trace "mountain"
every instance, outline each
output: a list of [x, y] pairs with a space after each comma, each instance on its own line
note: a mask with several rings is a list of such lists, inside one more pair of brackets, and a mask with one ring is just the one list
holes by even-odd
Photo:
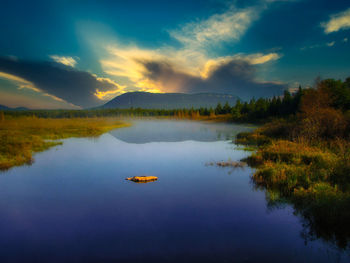
[[24, 111], [29, 110], [31, 110], [25, 107], [16, 107], [18, 108], [13, 108], [13, 110]]
[[190, 94], [178, 93], [159, 93], [137, 92], [129, 92], [116, 97], [102, 106], [100, 108], [115, 108], [124, 109], [134, 107], [132, 108], [155, 109], [164, 109], [195, 108], [206, 107], [208, 108], [212, 107], [212, 108], [216, 107], [218, 103], [225, 104], [227, 101], [231, 106], [235, 104], [238, 98], [237, 96], [233, 95], [226, 94], [206, 93]]
[[0, 110], [10, 110], [10, 108], [6, 106], [2, 105], [0, 105]]
[[0, 105], [0, 110], [28, 110], [28, 108], [22, 107], [12, 108], [2, 105]]

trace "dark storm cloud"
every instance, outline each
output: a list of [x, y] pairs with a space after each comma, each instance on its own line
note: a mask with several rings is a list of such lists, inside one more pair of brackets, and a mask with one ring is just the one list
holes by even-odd
[[84, 107], [90, 107], [99, 105], [103, 103], [94, 95], [96, 89], [105, 91], [117, 88], [114, 85], [105, 81], [98, 81], [95, 76], [87, 72], [79, 71], [67, 66], [53, 62], [46, 62], [24, 61], [6, 57], [2, 57], [0, 60], [0, 72], [3, 72], [17, 76], [33, 83], [36, 87], [45, 92], [65, 100], [73, 104]]
[[240, 60], [231, 60], [231, 61], [218, 65], [216, 68], [212, 69], [208, 77], [204, 79], [200, 77], [193, 76], [176, 70], [172, 65], [166, 62], [158, 62], [154, 61], [148, 62], [142, 62], [147, 72], [146, 76], [152, 80], [161, 83], [164, 88], [168, 86], [179, 91], [187, 93], [210, 92], [233, 94], [236, 95], [245, 100], [255, 97], [270, 97], [274, 95], [280, 95], [286, 87], [286, 85], [269, 82], [261, 82], [255, 81], [255, 66], [246, 61]]

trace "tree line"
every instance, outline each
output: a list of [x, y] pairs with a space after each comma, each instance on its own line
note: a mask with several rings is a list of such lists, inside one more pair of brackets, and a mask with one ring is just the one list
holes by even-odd
[[265, 99], [261, 98], [257, 100], [253, 99], [248, 102], [243, 102], [238, 99], [234, 106], [230, 106], [227, 102], [223, 105], [219, 102], [215, 108], [202, 107], [197, 109], [192, 108], [174, 109], [143, 109], [139, 108], [119, 109], [96, 109], [74, 110], [7, 110], [0, 113], [2, 119], [4, 114], [14, 117], [25, 116], [35, 116], [41, 118], [80, 118], [103, 117], [148, 117], [167, 116], [181, 118], [185, 118], [214, 117], [220, 115], [232, 115], [232, 121], [255, 121], [261, 118], [283, 116], [294, 113], [299, 102], [299, 94], [303, 91], [300, 89], [296, 95], [291, 95], [289, 91], [285, 91], [283, 98], [277, 97], [270, 99]]
[[[165, 116], [181, 118], [187, 118], [214, 117], [220, 115], [229, 115], [232, 121], [241, 122], [255, 122], [264, 121], [275, 118], [283, 118], [297, 114], [300, 110], [301, 101], [306, 93], [316, 89], [314, 88], [302, 89], [300, 86], [297, 91], [292, 93], [285, 89], [283, 96], [268, 98], [251, 99], [250, 101], [245, 101], [237, 100], [236, 104], [231, 106], [227, 103], [224, 104], [218, 103], [215, 108], [209, 108], [203, 107], [196, 109], [143, 109], [139, 108], [119, 109], [95, 109], [73, 110], [7, 110], [0, 114], [2, 120], [4, 114], [12, 117], [27, 116], [35, 116], [41, 118], [79, 118], [102, 117], [150, 117]], [[329, 79], [318, 81], [318, 85], [322, 85], [327, 89], [330, 96], [332, 107], [345, 111], [350, 109], [350, 78], [347, 78], [344, 82], [340, 80]]]

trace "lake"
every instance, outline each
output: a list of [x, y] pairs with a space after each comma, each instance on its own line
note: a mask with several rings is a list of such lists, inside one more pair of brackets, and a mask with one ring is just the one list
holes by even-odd
[[[233, 144], [232, 139], [239, 132], [253, 129], [244, 125], [214, 124], [184, 121], [140, 120], [133, 122], [133, 126], [112, 131], [96, 139], [79, 138], [65, 139], [63, 145], [35, 155], [35, 162], [30, 166], [16, 167], [0, 174], [0, 262], [293, 262], [350, 262], [349, 252], [340, 250], [335, 246], [320, 239], [310, 240], [305, 238], [302, 218], [294, 215], [291, 207], [286, 205], [276, 208], [268, 207], [264, 190], [256, 190], [251, 180], [254, 170], [248, 167], [236, 168], [211, 166], [207, 163], [218, 161], [238, 161], [250, 154]], [[150, 175], [159, 177], [158, 181], [142, 184], [126, 181], [125, 177]]]

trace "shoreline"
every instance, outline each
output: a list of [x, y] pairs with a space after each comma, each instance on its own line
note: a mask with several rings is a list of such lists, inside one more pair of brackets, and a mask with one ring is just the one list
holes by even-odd
[[130, 124], [115, 118], [83, 118], [57, 119], [47, 118], [47, 119], [32, 117], [20, 117], [16, 118], [6, 119], [0, 122], [0, 170], [7, 170], [15, 166], [34, 163], [33, 154], [46, 150], [54, 146], [61, 145], [63, 142], [58, 140], [74, 137], [98, 137], [104, 133], [114, 129], [131, 126]]

